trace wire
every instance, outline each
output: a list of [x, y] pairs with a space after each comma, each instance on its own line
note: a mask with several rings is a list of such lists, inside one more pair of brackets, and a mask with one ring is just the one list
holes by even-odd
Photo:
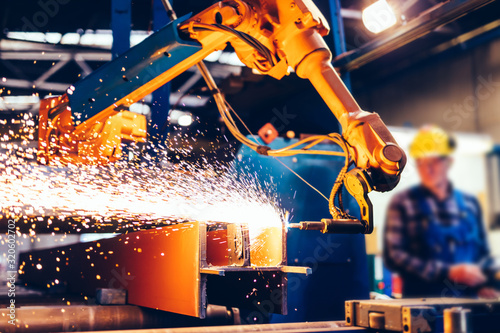
[[306, 184], [318, 193], [328, 202], [329, 200], [324, 194], [308, 182], [296, 172], [289, 167], [284, 163], [276, 157], [272, 157], [280, 163], [291, 172]]
[[[189, 32], [188, 26], [192, 28], [193, 31], [214, 31], [223, 33], [230, 34], [239, 39], [245, 43], [259, 52], [269, 63], [271, 67], [274, 67], [276, 63], [276, 60], [272, 53], [268, 48], [255, 38], [252, 36], [224, 25], [218, 24], [194, 23], [190, 23], [179, 28], [183, 32]], [[258, 63], [257, 65], [261, 71], [268, 71], [270, 68], [262, 68], [262, 64]]]
[[48, 112], [48, 116], [50, 120], [54, 119], [55, 117], [59, 115], [66, 110], [69, 105], [69, 102], [65, 102], [52, 107]]
[[[271, 156], [284, 166], [301, 180], [324, 198], [329, 204], [329, 209], [333, 218], [346, 218], [349, 216], [344, 212], [341, 195], [339, 198], [339, 203], [340, 209], [335, 206], [335, 199], [343, 183], [344, 176], [347, 171], [350, 161], [350, 159], [346, 143], [340, 135], [336, 133], [333, 133], [329, 135], [317, 135], [306, 138], [284, 148], [276, 150], [268, 149], [267, 155]], [[281, 156], [292, 156], [298, 154], [311, 154], [322, 155], [345, 156], [345, 164], [338, 175], [329, 198], [298, 174], [276, 157]], [[336, 152], [320, 150], [310, 150], [308, 149], [326, 140], [332, 141], [337, 144], [342, 148], [343, 152]], [[248, 127], [226, 100], [225, 101], [225, 106], [233, 112], [253, 138], [257, 140], [254, 134], [250, 131]], [[246, 139], [241, 133], [233, 122], [231, 124], [225, 123], [229, 126], [234, 126], [236, 127], [230, 130], [232, 134], [234, 129], [235, 130]], [[308, 143], [310, 143], [301, 149], [292, 149]], [[223, 114], [227, 110], [220, 110]], [[225, 119], [229, 119], [230, 116]]]
[[225, 103], [228, 108], [232, 111], [243, 125], [245, 128], [252, 136], [256, 144], [259, 144], [257, 137], [252, 133], [245, 123], [240, 117], [234, 110], [229, 103], [225, 99]]

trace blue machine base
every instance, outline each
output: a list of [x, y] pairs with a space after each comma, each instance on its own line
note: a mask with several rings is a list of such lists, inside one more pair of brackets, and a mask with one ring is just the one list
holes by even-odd
[[[288, 274], [288, 315], [274, 315], [269, 319], [271, 323], [310, 321], [339, 320], [344, 318], [344, 300], [369, 299], [369, 280], [364, 235], [353, 235], [323, 234], [318, 231], [303, 231], [296, 229], [289, 229], [287, 236], [288, 266], [311, 266], [313, 274], [309, 276], [294, 274]], [[248, 172], [256, 173], [261, 181], [270, 180], [276, 184], [283, 208], [290, 212], [290, 223], [296, 223], [302, 221], [318, 221], [322, 218], [329, 218], [328, 202], [288, 170], [274, 158], [258, 154], [246, 146], [242, 146], [237, 155], [236, 166], [246, 168]], [[280, 160], [328, 197], [337, 176], [344, 163], [343, 157], [304, 155], [294, 157], [281, 157]], [[344, 206], [355, 216], [359, 215], [356, 201], [345, 192]], [[269, 146], [274, 149], [283, 147], [297, 141], [279, 138]], [[320, 149], [340, 151], [338, 146], [323, 144]], [[248, 322], [252, 322], [252, 318], [248, 318]]]

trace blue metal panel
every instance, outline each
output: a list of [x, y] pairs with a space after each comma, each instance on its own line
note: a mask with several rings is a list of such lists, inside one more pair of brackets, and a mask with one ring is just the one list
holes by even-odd
[[113, 59], [117, 57], [126, 51], [130, 48], [131, 20], [131, 0], [112, 0], [112, 8], [111, 27], [113, 35], [112, 54]]
[[[150, 135], [150, 140], [157, 141], [161, 141], [168, 128], [167, 124], [170, 105], [170, 97], [171, 87], [170, 83], [168, 83], [158, 89], [152, 94], [153, 98], [151, 106], [151, 121], [148, 131]], [[153, 29], [157, 31], [170, 21], [166, 10], [163, 4], [162, 0], [154, 0], [153, 5]]]
[[[331, 21], [331, 32], [334, 44], [335, 57], [346, 52], [345, 32], [344, 31], [343, 19], [341, 15], [341, 7], [340, 0], [329, 0]], [[350, 74], [347, 72], [342, 74], [342, 78], [346, 86], [351, 90]]]
[[200, 43], [182, 40], [178, 34], [177, 25], [190, 17], [187, 15], [167, 25], [149, 37], [114, 60], [106, 64], [74, 85], [74, 93], [68, 95], [73, 115], [77, 120], [80, 113], [83, 120], [90, 118], [158, 76], [202, 49]]
[[[369, 297], [369, 284], [364, 235], [324, 235], [319, 232], [290, 229], [287, 236], [288, 265], [310, 266], [314, 273], [309, 277], [292, 274], [288, 276], [288, 316], [273, 315], [272, 322], [287, 322], [343, 319], [344, 315], [344, 300], [349, 299], [363, 299]], [[238, 152], [239, 161], [235, 164], [247, 167], [249, 172], [256, 172], [262, 180], [271, 178], [276, 185], [283, 207], [291, 213], [291, 222], [314, 221], [329, 217], [328, 202], [273, 158], [259, 155], [244, 145]], [[342, 157], [300, 155], [295, 157], [284, 157], [279, 159], [327, 196], [330, 192], [344, 161]], [[350, 210], [352, 215], [358, 216], [359, 210], [355, 200], [345, 193], [344, 198], [345, 207]], [[278, 138], [270, 145], [272, 149], [280, 148], [296, 141]], [[322, 149], [339, 151], [338, 146], [326, 145]]]
[[343, 20], [341, 14], [341, 6], [339, 0], [329, 0], [330, 7], [331, 23], [331, 29], [332, 37], [334, 41], [334, 46], [335, 56], [339, 55], [346, 52], [345, 40], [345, 36], [343, 24]]

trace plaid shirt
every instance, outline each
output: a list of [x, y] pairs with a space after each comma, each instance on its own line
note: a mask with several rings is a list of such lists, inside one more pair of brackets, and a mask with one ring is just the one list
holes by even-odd
[[[399, 273], [403, 279], [403, 296], [439, 296], [450, 282], [447, 279], [450, 266], [460, 262], [435, 255], [440, 252], [429, 248], [436, 245], [430, 243], [428, 230], [429, 216], [422, 211], [422, 199], [430, 212], [433, 220], [438, 226], [434, 231], [440, 232], [442, 227], [457, 225], [464, 222], [465, 213], [474, 218], [473, 227], [476, 231], [475, 248], [473, 256], [476, 263], [489, 256], [489, 251], [482, 222], [481, 210], [477, 198], [460, 192], [463, 199], [462, 208], [454, 195], [450, 194], [445, 200], [440, 201], [428, 190], [422, 186], [417, 186], [394, 196], [389, 207], [385, 229], [384, 240], [384, 260], [388, 268]], [[450, 243], [448, 251], [453, 252], [453, 244]], [[467, 234], [461, 237], [469, 237]]]

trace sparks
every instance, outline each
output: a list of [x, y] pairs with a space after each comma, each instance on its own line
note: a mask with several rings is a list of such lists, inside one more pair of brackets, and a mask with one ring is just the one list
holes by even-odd
[[[131, 162], [125, 159], [103, 166], [90, 165], [80, 166], [42, 166], [25, 156], [36, 156], [35, 149], [9, 142], [0, 143], [0, 182], [3, 190], [0, 194], [1, 215], [8, 218], [25, 219], [32, 216], [30, 235], [35, 238], [37, 231], [51, 225], [55, 219], [69, 221], [79, 219], [82, 224], [79, 228], [90, 229], [96, 219], [104, 225], [111, 218], [120, 221], [119, 228], [125, 230], [131, 226], [139, 229], [160, 220], [176, 223], [190, 221], [248, 224], [252, 245], [258, 249], [266, 240], [262, 235], [264, 229], [275, 228], [279, 231], [287, 219], [272, 188], [272, 183], [261, 184], [257, 176], [230, 165], [213, 165], [209, 167], [183, 163], [174, 165], [162, 160], [166, 154], [155, 157], [147, 156], [139, 162]], [[25, 119], [26, 125], [33, 126], [33, 121], [29, 117]], [[159, 146], [156, 151], [166, 150]]]

